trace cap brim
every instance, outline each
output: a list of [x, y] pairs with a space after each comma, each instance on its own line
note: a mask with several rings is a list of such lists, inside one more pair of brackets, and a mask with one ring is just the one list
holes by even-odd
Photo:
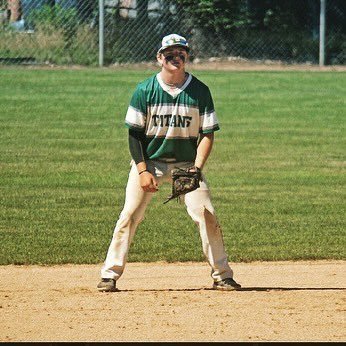
[[178, 46], [179, 47], [183, 47], [188, 53], [190, 49], [188, 46], [181, 44], [178, 43], [176, 44], [164, 47], [161, 47], [158, 51], [157, 53], [161, 53], [165, 50], [169, 48]]

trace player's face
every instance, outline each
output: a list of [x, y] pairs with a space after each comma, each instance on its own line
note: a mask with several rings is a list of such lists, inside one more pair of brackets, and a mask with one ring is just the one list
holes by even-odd
[[170, 47], [172, 48], [168, 48], [161, 53], [158, 58], [159, 63], [165, 68], [171, 70], [176, 70], [183, 69], [188, 58], [188, 54], [186, 50], [184, 48], [178, 47]]

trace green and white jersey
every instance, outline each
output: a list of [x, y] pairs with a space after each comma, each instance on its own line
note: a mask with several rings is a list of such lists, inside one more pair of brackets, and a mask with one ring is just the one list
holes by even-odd
[[138, 84], [130, 102], [126, 116], [125, 121], [126, 126], [131, 129], [145, 133], [145, 149], [146, 155], [149, 159], [167, 161], [175, 161], [179, 162], [184, 161], [194, 161], [197, 153], [197, 141], [200, 133], [210, 133], [220, 129], [215, 111], [211, 94], [209, 88], [203, 83], [195, 77], [189, 74], [187, 79], [183, 86], [172, 93], [169, 87], [162, 80], [159, 73]]

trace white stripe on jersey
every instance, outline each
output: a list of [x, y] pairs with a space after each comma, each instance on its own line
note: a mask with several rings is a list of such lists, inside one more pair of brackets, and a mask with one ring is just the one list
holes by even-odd
[[207, 130], [212, 129], [218, 124], [218, 120], [215, 111], [211, 111], [213, 112], [208, 112], [201, 115], [200, 124], [200, 130], [203, 131]]
[[148, 110], [148, 115], [159, 115], [174, 114], [176, 115], [197, 117], [199, 116], [199, 110], [198, 106], [193, 106], [181, 104], [155, 104], [157, 105], [152, 105]]
[[146, 115], [141, 112], [133, 107], [129, 105], [125, 119], [126, 123], [127, 123], [130, 125], [135, 127], [144, 129], [145, 125], [145, 123]]
[[151, 136], [173, 138], [189, 138], [198, 136], [200, 125], [199, 109], [196, 106], [168, 104], [152, 105], [148, 111], [146, 135]]

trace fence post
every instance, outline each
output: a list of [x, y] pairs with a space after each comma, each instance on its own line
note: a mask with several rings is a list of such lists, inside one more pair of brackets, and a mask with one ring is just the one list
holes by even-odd
[[99, 65], [101, 68], [104, 64], [104, 0], [99, 0]]
[[320, 24], [319, 43], [319, 65], [324, 67], [325, 63], [325, 27], [326, 23], [325, 18], [326, 0], [320, 0]]

